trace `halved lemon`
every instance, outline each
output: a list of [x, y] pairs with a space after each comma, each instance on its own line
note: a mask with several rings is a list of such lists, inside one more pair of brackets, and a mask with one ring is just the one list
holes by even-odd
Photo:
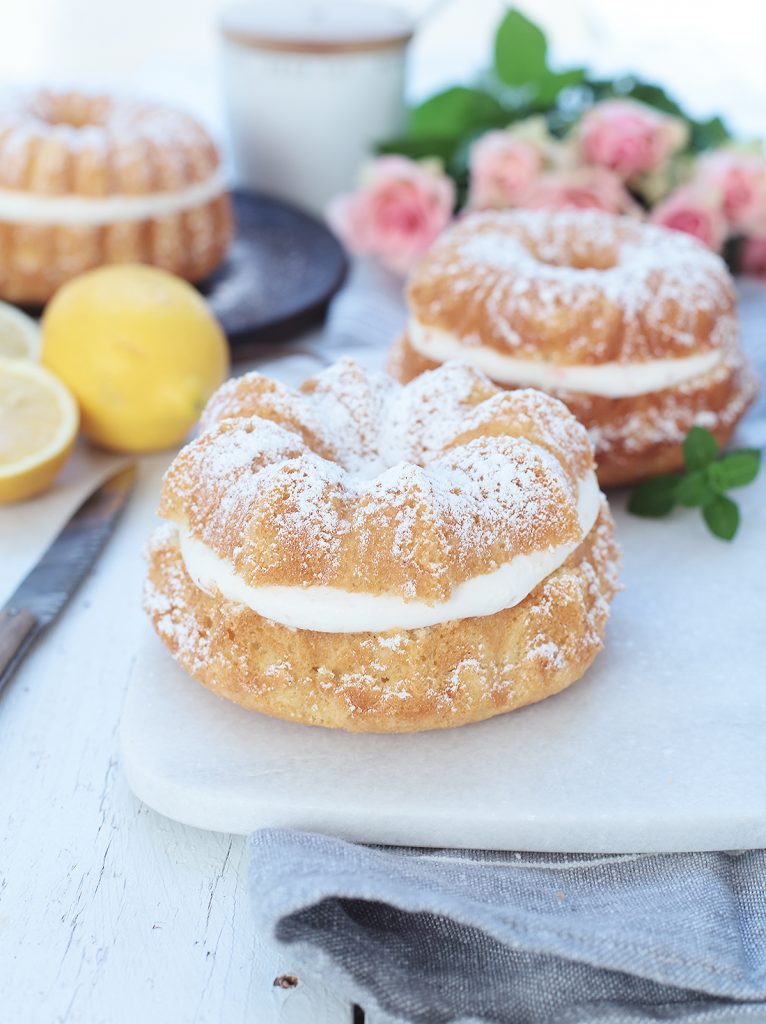
[[0, 301], [0, 358], [39, 360], [41, 348], [41, 332], [37, 323], [34, 319], [15, 307]]
[[17, 359], [0, 359], [0, 502], [18, 501], [38, 493], [49, 486], [70, 454], [78, 431], [79, 415], [77, 404], [68, 390], [54, 375], [35, 363]]

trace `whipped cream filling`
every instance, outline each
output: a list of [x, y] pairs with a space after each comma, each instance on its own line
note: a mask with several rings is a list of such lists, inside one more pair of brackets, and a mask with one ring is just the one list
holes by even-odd
[[459, 359], [481, 370], [498, 383], [535, 387], [545, 390], [562, 390], [610, 398], [631, 397], [665, 389], [710, 372], [724, 357], [724, 350], [718, 349], [687, 357], [650, 360], [642, 362], [587, 364], [559, 366], [549, 362], [526, 360], [507, 355], [485, 345], [466, 345], [456, 334], [422, 324], [414, 317], [408, 324], [409, 341], [414, 349], [427, 358], [437, 362]]
[[226, 183], [222, 172], [218, 170], [209, 178], [180, 190], [150, 193], [143, 195], [118, 194], [100, 197], [73, 195], [46, 195], [18, 190], [0, 189], [0, 221], [13, 224], [95, 226], [117, 222], [138, 221], [164, 217], [202, 205], [216, 198], [226, 190]]
[[[396, 595], [353, 592], [331, 586], [250, 585], [237, 575], [232, 565], [184, 530], [179, 530], [179, 547], [188, 573], [198, 587], [208, 593], [219, 593], [228, 600], [246, 605], [261, 616], [290, 627], [330, 633], [383, 632], [395, 629], [413, 629], [461, 619], [490, 615], [520, 603], [538, 584], [561, 565], [581, 541], [554, 546], [542, 551], [518, 555], [495, 570], [470, 579], [456, 586], [447, 600], [431, 604], [421, 600], [407, 600]], [[602, 496], [593, 472], [580, 482], [577, 509], [583, 539], [590, 531], [597, 517]]]

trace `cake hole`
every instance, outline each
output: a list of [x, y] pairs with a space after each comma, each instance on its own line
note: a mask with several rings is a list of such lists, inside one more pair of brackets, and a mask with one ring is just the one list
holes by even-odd
[[616, 253], [609, 251], [591, 251], [582, 253], [571, 252], [566, 254], [536, 253], [535, 257], [537, 261], [543, 264], [577, 270], [584, 270], [604, 271], [612, 269], [617, 265]]
[[73, 113], [69, 115], [62, 114], [54, 118], [47, 118], [48, 123], [54, 126], [65, 126], [77, 129], [82, 129], [90, 127], [100, 127], [103, 123], [88, 116], [82, 115], [78, 116]]
[[80, 130], [92, 127], [102, 127], [106, 124], [107, 102], [99, 97], [92, 97], [73, 94], [49, 94], [38, 96], [33, 112], [34, 116], [52, 126], [64, 126]]

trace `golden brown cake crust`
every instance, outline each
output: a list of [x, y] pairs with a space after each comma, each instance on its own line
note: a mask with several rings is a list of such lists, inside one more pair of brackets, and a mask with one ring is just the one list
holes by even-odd
[[[73, 197], [84, 201], [178, 193], [220, 175], [220, 155], [205, 129], [188, 114], [157, 104], [75, 92], [40, 91], [6, 95], [0, 102], [0, 191], [9, 210], [17, 194], [22, 200]], [[80, 273], [106, 263], [138, 262], [156, 265], [194, 282], [205, 278], [220, 264], [231, 240], [233, 229], [230, 199], [222, 186], [216, 193], [180, 211], [138, 219], [106, 221], [95, 224], [24, 222], [23, 217], [0, 217], [0, 296], [12, 302], [43, 304], [61, 284]]]
[[457, 337], [466, 347], [479, 343], [507, 356], [562, 366], [618, 362], [627, 363], [673, 357], [686, 357], [724, 346], [736, 332], [734, 285], [722, 259], [685, 234], [597, 211], [491, 211], [466, 216], [439, 238], [412, 273], [406, 293], [411, 314], [423, 327], [440, 329]]
[[367, 373], [352, 360], [344, 359], [295, 391], [254, 373], [228, 383], [212, 398], [203, 422], [203, 433], [177, 456], [165, 476], [159, 513], [213, 551], [248, 585], [331, 586], [350, 592], [394, 595], [433, 603], [447, 599], [460, 583], [493, 570], [518, 555], [580, 544], [583, 535], [578, 513], [580, 483], [593, 471], [592, 450], [585, 432], [560, 401], [527, 388], [510, 393], [494, 386], [482, 373], [460, 364], [446, 364], [403, 389], [387, 376]]
[[[721, 447], [727, 444], [737, 424], [753, 401], [758, 389], [755, 375], [741, 353], [735, 351], [718, 367], [709, 373], [672, 388], [627, 398], [613, 398], [558, 392], [557, 396], [588, 429], [595, 451], [599, 483], [604, 487], [618, 486], [683, 468], [682, 441], [693, 425], [700, 425], [711, 431]], [[389, 357], [389, 371], [399, 380], [406, 382], [438, 366], [413, 349], [405, 332], [395, 342]]]
[[293, 721], [360, 732], [407, 732], [450, 727], [477, 721], [538, 701], [567, 687], [583, 674], [601, 648], [610, 602], [616, 591], [618, 558], [611, 517], [605, 502], [594, 528], [566, 562], [542, 582], [519, 605], [490, 616], [449, 622], [423, 629], [383, 633], [332, 634], [291, 629], [261, 617], [247, 607], [204, 594], [188, 577], [172, 526], [159, 528], [150, 545], [145, 607], [158, 634], [183, 668], [212, 691], [249, 709]]

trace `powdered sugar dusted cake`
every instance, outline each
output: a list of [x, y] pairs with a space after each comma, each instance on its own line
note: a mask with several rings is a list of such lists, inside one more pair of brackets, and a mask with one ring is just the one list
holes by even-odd
[[595, 480], [591, 445], [584, 430], [560, 402], [535, 391], [503, 392], [476, 370], [452, 362], [403, 388], [384, 375], [370, 375], [346, 359], [294, 391], [256, 373], [229, 382], [210, 400], [200, 437], [180, 453], [165, 477], [159, 513], [170, 523], [152, 541], [146, 604], [157, 631], [188, 671], [218, 693], [251, 708], [301, 721], [358, 730], [400, 731], [440, 727], [481, 719], [554, 693], [580, 676], [598, 651], [616, 579], [611, 520]]
[[724, 444], [755, 393], [754, 380], [741, 352], [732, 280], [722, 260], [688, 235], [597, 211], [516, 211], [483, 213], [467, 217], [438, 241], [415, 271], [408, 286], [410, 317], [405, 335], [395, 345], [392, 370], [403, 381], [450, 358], [463, 358], [506, 387], [537, 386], [562, 398], [589, 429], [595, 445], [600, 479], [607, 486], [680, 467], [682, 439], [694, 424], [707, 426]]
[[105, 262], [139, 262], [155, 264], [194, 282], [211, 273], [223, 258], [232, 236], [231, 208], [216, 146], [201, 125], [187, 114], [159, 104], [78, 92], [40, 90], [33, 92], [7, 92], [0, 97], [0, 296], [15, 302], [44, 303], [65, 280]]

